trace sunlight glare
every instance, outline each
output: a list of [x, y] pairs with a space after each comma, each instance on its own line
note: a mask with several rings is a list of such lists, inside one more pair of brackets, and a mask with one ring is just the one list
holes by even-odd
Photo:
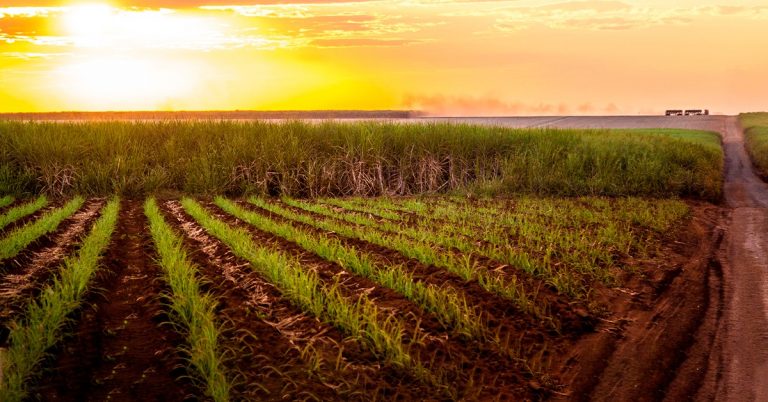
[[120, 57], [106, 57], [102, 58], [92, 58], [60, 67], [57, 74], [64, 93], [70, 98], [81, 104], [87, 104], [91, 110], [133, 109], [150, 107], [172, 108], [174, 100], [183, 97], [195, 89], [194, 80], [195, 74], [189, 65], [178, 62]]
[[106, 4], [81, 4], [66, 8], [64, 24], [67, 31], [71, 36], [76, 46], [87, 47], [92, 47], [102, 45], [104, 41], [108, 28], [114, 24], [117, 10]]
[[161, 48], [165, 47], [176, 48], [209, 48], [226, 39], [226, 33], [222, 31], [222, 24], [214, 19], [180, 14], [168, 9], [119, 9], [106, 4], [82, 4], [67, 7], [63, 27], [68, 34], [75, 46], [89, 48]]

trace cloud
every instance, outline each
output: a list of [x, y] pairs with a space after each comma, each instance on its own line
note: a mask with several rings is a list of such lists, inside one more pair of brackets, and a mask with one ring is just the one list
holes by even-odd
[[612, 103], [602, 107], [597, 107], [588, 102], [572, 106], [565, 103], [538, 103], [510, 102], [494, 97], [447, 96], [443, 95], [427, 95], [407, 94], [403, 100], [403, 106], [408, 109], [419, 110], [434, 116], [500, 116], [523, 115], [562, 115], [579, 114], [583, 115], [592, 114], [615, 114], [620, 111], [618, 107]]
[[310, 46], [323, 47], [397, 46], [428, 41], [426, 37], [406, 38], [402, 36], [438, 24], [433, 21], [425, 21], [418, 17], [405, 17], [376, 9], [361, 10], [345, 4], [332, 7], [288, 4], [257, 6], [208, 6], [192, 10], [106, 7], [98, 10], [97, 24], [72, 24], [70, 14], [78, 12], [78, 8], [0, 7], [0, 44], [20, 42], [52, 45], [130, 50], [135, 49], [177, 49], [200, 50], [253, 48], [260, 49], [293, 48]]
[[[309, 5], [328, 4], [359, 3], [373, 1], [377, 0], [305, 0], [293, 1], [271, 0], [193, 0], [115, 0], [109, 2], [115, 6], [132, 7], [146, 7], [155, 8], [159, 7], [172, 8], [190, 8], [202, 6], [211, 6], [215, 5], [230, 6], [234, 4], [241, 5], [282, 5], [305, 4]], [[2, 5], [10, 7], [50, 7], [71, 5], [73, 3], [68, 0], [4, 0]]]
[[619, 1], [594, 1], [586, 0], [555, 3], [539, 6], [522, 6], [518, 3], [510, 2], [488, 3], [484, 7], [462, 8], [440, 13], [446, 17], [460, 17], [493, 18], [495, 21], [493, 25], [496, 30], [507, 32], [524, 30], [536, 26], [544, 26], [552, 29], [605, 30], [622, 30], [644, 28], [663, 25], [683, 25], [688, 24], [701, 17], [727, 18], [732, 17], [758, 19], [768, 19], [768, 6], [737, 6], [703, 5], [685, 8], [651, 6]]
[[24, 16], [13, 15], [0, 18], [0, 32], [10, 35], [48, 35], [55, 34], [49, 23], [50, 22], [49, 17], [36, 15], [34, 16]]
[[349, 39], [321, 39], [313, 40], [310, 44], [320, 47], [383, 47], [404, 46], [413, 44], [422, 43], [421, 41], [400, 39], [379, 39], [357, 38], [351, 38]]
[[502, 31], [512, 31], [527, 28], [534, 24], [556, 29], [621, 30], [649, 27], [656, 25], [664, 25], [688, 23], [695, 10], [667, 9], [634, 6], [620, 2], [610, 2], [578, 1], [574, 2], [553, 4], [541, 7], [511, 8], [501, 12], [496, 20], [495, 27]]

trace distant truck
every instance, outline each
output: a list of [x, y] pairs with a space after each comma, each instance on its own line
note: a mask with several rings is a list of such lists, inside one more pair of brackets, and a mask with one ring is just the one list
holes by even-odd
[[665, 115], [668, 116], [683, 116], [704, 115], [709, 115], [709, 109], [688, 109], [686, 110], [666, 110]]

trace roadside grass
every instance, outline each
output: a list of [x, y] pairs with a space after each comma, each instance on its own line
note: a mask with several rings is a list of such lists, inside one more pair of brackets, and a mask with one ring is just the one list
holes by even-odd
[[614, 129], [610, 131], [621, 134], [626, 134], [649, 135], [666, 137], [672, 139], [677, 139], [705, 146], [711, 149], [716, 150], [720, 149], [722, 144], [722, 138], [718, 133], [709, 131], [696, 130], [678, 129], [664, 128], [662, 129]]
[[12, 323], [9, 339], [10, 347], [5, 351], [0, 351], [0, 367], [2, 367], [2, 378], [0, 382], [0, 401], [13, 402], [24, 400], [29, 396], [26, 388], [28, 381], [37, 375], [36, 369], [45, 356], [47, 350], [63, 338], [63, 326], [70, 320], [69, 316], [80, 307], [90, 280], [97, 268], [99, 258], [107, 246], [116, 225], [119, 208], [119, 200], [115, 197], [103, 208], [101, 217], [97, 220], [88, 236], [82, 241], [80, 249], [75, 256], [67, 257], [62, 265], [59, 277], [43, 290], [37, 300], [29, 304], [23, 318]]
[[[314, 272], [303, 270], [297, 260], [279, 251], [270, 250], [255, 243], [249, 233], [242, 229], [232, 227], [208, 213], [199, 203], [189, 198], [184, 198], [181, 203], [185, 211], [197, 221], [203, 228], [230, 248], [234, 254], [250, 262], [252, 268], [274, 284], [287, 299], [306, 312], [337, 327], [350, 336], [360, 341], [388, 363], [406, 370], [413, 374], [415, 378], [442, 389], [446, 392], [451, 392], [452, 387], [411, 356], [403, 338], [405, 332], [401, 322], [392, 314], [381, 320], [381, 313], [374, 303], [363, 296], [353, 303], [346, 299], [339, 291], [337, 285], [324, 287]], [[417, 337], [409, 342], [421, 342]]]
[[759, 173], [764, 179], [768, 177], [768, 113], [762, 112], [760, 113], [744, 113], [739, 116], [740, 122], [744, 130], [746, 146], [748, 152], [753, 163], [757, 168]]
[[716, 134], [675, 130], [583, 130], [523, 129], [443, 123], [321, 122], [232, 122], [192, 121], [59, 123], [2, 121], [0, 125], [0, 190], [2, 194], [41, 193], [58, 196], [72, 194], [99, 195], [115, 194], [140, 195], [164, 191], [180, 191], [189, 194], [284, 195], [293, 197], [403, 195], [427, 193], [470, 192], [485, 194], [521, 193], [564, 196], [587, 195], [689, 196], [718, 201], [722, 194], [722, 151], [715, 145]]
[[30, 202], [11, 208], [4, 214], [0, 216], [0, 229], [4, 228], [8, 225], [24, 217], [34, 213], [45, 206], [48, 202], [47, 198], [43, 195]]
[[171, 289], [170, 294], [166, 295], [170, 303], [171, 315], [181, 333], [185, 334], [186, 345], [181, 348], [204, 385], [202, 387], [206, 396], [217, 402], [230, 400], [231, 381], [227, 376], [223, 362], [223, 354], [219, 346], [220, 333], [215, 320], [216, 301], [211, 295], [202, 293], [196, 275], [198, 269], [188, 259], [182, 244], [182, 240], [164, 220], [154, 198], [148, 198], [144, 205], [144, 210], [150, 224], [150, 229], [159, 257], [159, 262], [165, 274], [165, 278]]
[[83, 197], [77, 196], [68, 202], [63, 206], [54, 210], [50, 211], [36, 220], [14, 230], [6, 234], [4, 238], [0, 239], [0, 261], [13, 257], [31, 243], [40, 237], [48, 233], [55, 231], [59, 224], [65, 219], [70, 216], [82, 206], [84, 202]]

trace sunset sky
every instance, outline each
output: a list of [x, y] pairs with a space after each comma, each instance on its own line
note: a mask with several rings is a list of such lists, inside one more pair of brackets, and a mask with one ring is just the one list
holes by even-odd
[[768, 1], [742, 1], [735, 7], [724, 1], [444, 1], [434, 0], [337, 2], [333, 1], [162, 0], [66, 2], [50, 0], [3, 0], [0, 9], [0, 112], [83, 110], [376, 109], [416, 109], [444, 115], [653, 114], [668, 108], [709, 108], [712, 112], [731, 113], [768, 109]]

